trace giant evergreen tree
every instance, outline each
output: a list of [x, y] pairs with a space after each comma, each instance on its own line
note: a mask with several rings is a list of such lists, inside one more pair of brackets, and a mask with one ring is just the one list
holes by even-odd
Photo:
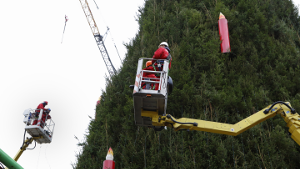
[[[167, 112], [178, 118], [187, 117], [234, 124], [277, 100], [289, 101], [296, 110], [300, 111], [300, 20], [297, 9], [290, 0], [152, 0], [146, 0], [144, 7], [139, 9], [138, 21], [140, 29], [136, 36], [130, 43], [126, 44], [127, 52], [123, 65], [116, 76], [107, 81], [106, 89], [103, 93], [101, 103], [96, 109], [97, 115], [96, 120], [91, 119], [86, 140], [78, 144], [83, 149], [77, 156], [77, 163], [72, 166], [78, 169], [100, 169], [109, 147], [113, 148], [117, 168], [139, 169], [145, 168], [292, 168], [299, 166], [300, 148], [290, 137], [284, 121], [278, 116], [266, 121], [235, 137], [196, 131], [181, 131], [175, 132], [171, 129], [156, 132], [148, 128], [135, 126], [134, 119], [132, 91], [128, 86], [134, 83], [138, 58], [143, 57], [151, 57], [161, 41], [168, 41], [173, 59], [170, 74], [174, 82], [174, 89], [168, 100], [168, 107]], [[218, 30], [218, 16], [221, 11], [228, 20], [232, 53], [228, 54], [221, 54]]]

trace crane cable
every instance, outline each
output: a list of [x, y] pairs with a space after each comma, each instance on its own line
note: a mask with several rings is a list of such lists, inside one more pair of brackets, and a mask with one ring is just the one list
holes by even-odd
[[122, 63], [122, 59], [121, 59], [117, 48], [113, 38], [111, 32], [109, 31], [110, 34], [115, 47], [120, 60]]
[[40, 147], [40, 149], [38, 157], [37, 164], [36, 168], [38, 168], [39, 160], [41, 148], [41, 144]]
[[[121, 59], [117, 48], [113, 38], [112, 35], [112, 34], [109, 30], [109, 28], [108, 30], [111, 36], [112, 40], [112, 42], [113, 42], [115, 47], [120, 60], [122, 63], [122, 59]], [[97, 8], [100, 13], [101, 16], [104, 16], [102, 15], [101, 11], [100, 11], [98, 6], [96, 2], [95, 1], [95, 0], [94, 1], [94, 2]], [[106, 26], [107, 25], [108, 25], [105, 20], [104, 17], [102, 17], [102, 19]], [[106, 27], [108, 28], [108, 26]]]
[[50, 169], [51, 169], [51, 167], [48, 161], [46, 154], [46, 152], [48, 145], [46, 147], [45, 153], [45, 157]]
[[94, 2], [96, 6], [98, 10], [99, 8], [96, 2], [95, 1], [95, 0], [94, 1]]

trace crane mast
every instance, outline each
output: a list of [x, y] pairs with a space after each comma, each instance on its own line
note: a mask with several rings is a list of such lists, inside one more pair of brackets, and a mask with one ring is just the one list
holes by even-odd
[[93, 35], [96, 41], [96, 43], [99, 49], [106, 66], [111, 78], [116, 72], [116, 70], [113, 65], [111, 61], [106, 48], [104, 44], [103, 37], [104, 36], [101, 36], [95, 21], [91, 11], [88, 4], [87, 0], [79, 0], [82, 6], [82, 8], [85, 14], [90, 27]]

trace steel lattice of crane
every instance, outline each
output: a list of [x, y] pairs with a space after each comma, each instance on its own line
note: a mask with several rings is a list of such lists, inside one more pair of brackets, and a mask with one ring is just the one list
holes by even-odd
[[85, 14], [90, 27], [97, 44], [98, 47], [100, 51], [107, 68], [107, 69], [109, 73], [111, 78], [114, 74], [116, 74], [116, 70], [113, 65], [111, 61], [107, 51], [105, 45], [104, 46], [103, 36], [101, 36], [95, 21], [89, 6], [87, 0], [79, 0], [82, 6], [82, 8]]

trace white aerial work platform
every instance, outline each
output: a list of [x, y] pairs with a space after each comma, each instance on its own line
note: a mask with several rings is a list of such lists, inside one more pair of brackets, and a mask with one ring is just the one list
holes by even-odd
[[[143, 67], [147, 61], [152, 60], [152, 58], [139, 58], [135, 82], [133, 90], [135, 124], [139, 126], [153, 126], [152, 121], [150, 117], [142, 117], [141, 114], [144, 111], [156, 112], [160, 115], [165, 115], [167, 107], [167, 101], [169, 89], [169, 85], [173, 85], [172, 80], [168, 75], [169, 67], [169, 60], [164, 60], [163, 66], [161, 71], [158, 70], [154, 71], [147, 70], [143, 70]], [[143, 77], [143, 73], [152, 73], [157, 75], [157, 78], [147, 78]], [[147, 86], [151, 84], [159, 85], [158, 89], [156, 90]], [[144, 86], [141, 85], [144, 84]]]
[[[53, 136], [55, 124], [51, 117], [48, 113], [43, 112], [42, 108], [38, 114], [37, 111], [39, 109], [32, 109], [28, 108], [30, 109], [26, 109], [23, 114], [25, 116], [23, 121], [25, 124], [25, 128], [26, 132], [30, 134], [32, 137], [37, 138], [39, 138], [34, 140], [40, 144], [47, 143], [51, 143]], [[43, 113], [45, 117], [45, 123], [42, 119]], [[35, 120], [35, 124], [34, 122]]]

